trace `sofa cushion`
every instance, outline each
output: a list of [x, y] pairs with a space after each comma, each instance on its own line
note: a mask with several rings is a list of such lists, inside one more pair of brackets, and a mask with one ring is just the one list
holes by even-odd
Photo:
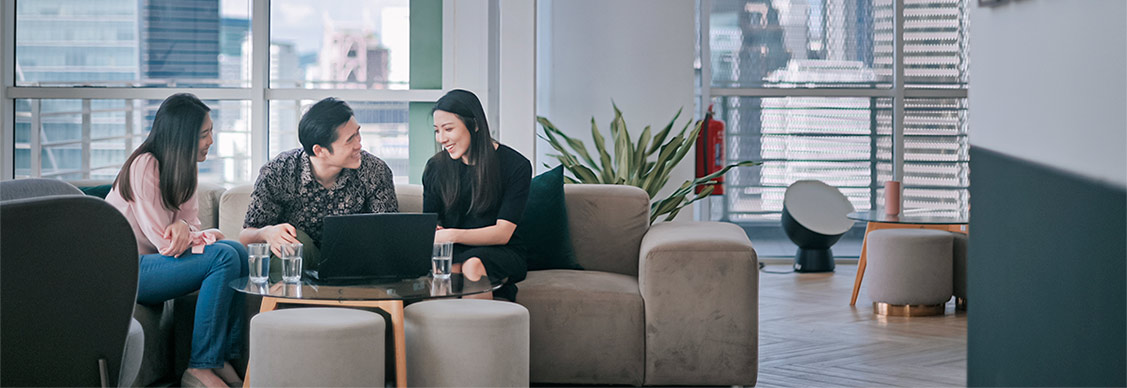
[[397, 200], [399, 207], [399, 212], [408, 213], [418, 213], [422, 212], [422, 200], [423, 192], [422, 185], [416, 184], [396, 184], [395, 188]]
[[572, 245], [578, 262], [584, 269], [610, 272], [634, 276], [638, 274], [639, 249], [642, 238], [649, 226], [649, 198], [645, 191], [637, 187], [624, 185], [582, 184], [565, 184], [564, 188]]
[[526, 279], [518, 284], [520, 291], [516, 301], [530, 311], [530, 378], [532, 382], [580, 384], [618, 384], [641, 385], [644, 372], [644, 318], [643, 305], [636, 277], [606, 272], [567, 270], [530, 271]]
[[[218, 228], [230, 239], [237, 240], [243, 226], [250, 203], [250, 197], [254, 188], [253, 183], [234, 187], [223, 193], [219, 203], [220, 210]], [[395, 189], [400, 212], [422, 212], [422, 186], [415, 184], [396, 184]]]
[[242, 229], [250, 202], [250, 196], [253, 190], [253, 185], [245, 185], [235, 186], [223, 193], [220, 200], [219, 223], [219, 229], [229, 238], [238, 240], [238, 236]]
[[[207, 229], [218, 228], [219, 224], [219, 212], [221, 196], [226, 190], [223, 186], [205, 183], [199, 183], [195, 194], [198, 202], [198, 216], [201, 222], [201, 229]], [[237, 235], [227, 235], [226, 239], [233, 239], [237, 240]]]
[[90, 196], [94, 196], [99, 198], [104, 199], [112, 189], [112, 184], [101, 185], [84, 187], [78, 187], [83, 193]]
[[514, 233], [517, 238], [528, 247], [527, 265], [529, 270], [560, 269], [584, 269], [577, 263], [571, 243], [563, 187], [563, 166], [557, 167], [532, 179], [527, 202], [521, 221]]

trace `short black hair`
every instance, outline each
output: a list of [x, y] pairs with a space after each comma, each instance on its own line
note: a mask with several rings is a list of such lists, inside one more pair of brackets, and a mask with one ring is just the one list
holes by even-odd
[[336, 128], [345, 123], [354, 115], [353, 110], [343, 101], [332, 97], [328, 97], [314, 104], [302, 117], [298, 126], [298, 132], [299, 140], [308, 156], [314, 156], [313, 145], [319, 145], [333, 153], [332, 144], [337, 138]]

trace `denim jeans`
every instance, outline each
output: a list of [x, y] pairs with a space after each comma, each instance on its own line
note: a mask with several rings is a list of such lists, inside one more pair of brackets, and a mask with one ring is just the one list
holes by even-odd
[[240, 277], [248, 276], [248, 253], [239, 242], [223, 240], [207, 246], [202, 254], [192, 254], [190, 248], [179, 258], [155, 254], [141, 255], [138, 288], [138, 304], [157, 304], [199, 290], [194, 321], [189, 368], [219, 368], [228, 360], [238, 358], [241, 344], [242, 324], [245, 319], [245, 295], [237, 292], [228, 285], [231, 281]]

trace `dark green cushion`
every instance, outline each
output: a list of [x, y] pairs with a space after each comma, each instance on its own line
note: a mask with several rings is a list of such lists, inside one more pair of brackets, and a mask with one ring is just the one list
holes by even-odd
[[112, 184], [108, 184], [106, 185], [95, 186], [87, 187], [78, 187], [84, 194], [91, 196], [95, 196], [104, 199], [112, 189]]
[[577, 262], [570, 239], [568, 219], [563, 189], [563, 169], [561, 165], [553, 169], [533, 178], [531, 182], [526, 207], [520, 223], [514, 233], [528, 248], [527, 264], [529, 270], [560, 269], [583, 269]]

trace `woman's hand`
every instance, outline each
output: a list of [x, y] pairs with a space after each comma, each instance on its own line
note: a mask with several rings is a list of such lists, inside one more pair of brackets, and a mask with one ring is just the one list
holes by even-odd
[[434, 242], [447, 242], [458, 243], [457, 236], [458, 229], [449, 229], [438, 227], [435, 234]]
[[163, 235], [164, 239], [169, 240], [169, 245], [158, 252], [161, 254], [167, 256], [180, 257], [183, 252], [188, 248], [191, 240], [191, 232], [186, 222], [182, 220], [176, 220], [167, 226]]
[[225, 235], [218, 229], [209, 229], [204, 231], [204, 233], [206, 233], [212, 236], [216, 241], [225, 239]]

